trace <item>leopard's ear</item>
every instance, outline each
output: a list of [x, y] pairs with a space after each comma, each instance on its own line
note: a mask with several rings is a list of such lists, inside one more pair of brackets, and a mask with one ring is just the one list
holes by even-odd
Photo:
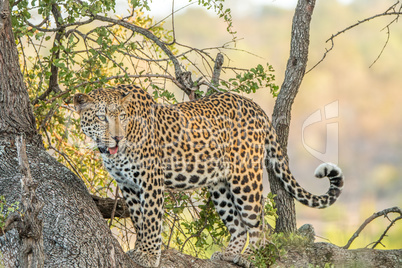
[[128, 92], [123, 94], [122, 93], [122, 98], [121, 102], [123, 105], [127, 104], [131, 101], [133, 96], [133, 92]]
[[94, 100], [93, 98], [86, 94], [81, 93], [77, 93], [76, 95], [75, 93], [73, 100], [74, 100], [74, 104], [75, 110], [79, 113], [84, 110], [89, 108], [90, 105], [93, 104]]

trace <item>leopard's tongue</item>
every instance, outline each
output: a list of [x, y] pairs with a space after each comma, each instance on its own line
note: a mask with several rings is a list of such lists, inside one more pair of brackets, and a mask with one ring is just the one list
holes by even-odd
[[118, 146], [112, 148], [108, 148], [108, 150], [111, 155], [116, 154], [118, 150]]

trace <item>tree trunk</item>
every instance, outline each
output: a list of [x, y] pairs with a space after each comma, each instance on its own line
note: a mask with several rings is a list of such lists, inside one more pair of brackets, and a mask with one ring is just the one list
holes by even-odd
[[15, 134], [24, 133], [26, 138], [37, 145], [41, 144], [41, 140], [36, 131], [35, 121], [25, 85], [23, 79], [18, 60], [18, 54], [14, 40], [11, 26], [9, 2], [5, 0], [0, 0], [0, 133], [3, 138], [8, 135], [15, 137]]
[[[276, 101], [272, 117], [273, 126], [276, 130], [284, 155], [287, 155], [287, 147], [291, 114], [291, 108], [305, 73], [308, 57], [310, 23], [315, 4], [315, 0], [299, 0], [295, 12], [292, 25], [291, 44], [290, 55], [285, 73], [285, 77]], [[294, 201], [292, 197], [287, 193], [275, 176], [272, 169], [269, 169], [269, 177], [271, 192], [276, 195], [275, 199], [278, 216], [275, 229], [276, 232], [285, 232], [287, 233], [296, 231], [296, 217]]]

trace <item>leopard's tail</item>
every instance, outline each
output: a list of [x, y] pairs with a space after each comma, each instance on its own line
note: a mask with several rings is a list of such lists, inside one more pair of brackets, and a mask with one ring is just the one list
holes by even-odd
[[341, 169], [334, 164], [326, 163], [319, 165], [315, 171], [315, 177], [320, 178], [328, 177], [330, 183], [330, 187], [326, 194], [320, 195], [314, 195], [302, 188], [290, 172], [288, 162], [284, 156], [277, 139], [274, 128], [270, 125], [270, 133], [266, 139], [265, 143], [266, 153], [266, 163], [267, 171], [270, 165], [276, 177], [280, 181], [287, 192], [297, 200], [303, 204], [315, 208], [326, 208], [333, 204], [337, 199], [341, 193], [344, 182], [344, 178]]

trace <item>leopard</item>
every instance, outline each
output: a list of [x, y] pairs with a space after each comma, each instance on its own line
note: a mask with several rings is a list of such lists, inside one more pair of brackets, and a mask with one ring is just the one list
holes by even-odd
[[190, 191], [201, 188], [207, 187], [214, 206], [230, 235], [229, 243], [222, 252], [216, 251], [210, 259], [229, 261], [244, 267], [254, 266], [247, 258], [256, 246], [262, 231], [263, 195], [263, 167], [272, 169], [275, 176], [289, 195], [303, 204], [313, 208], [325, 208], [333, 204], [338, 198], [343, 188], [344, 178], [342, 171], [337, 165], [330, 163], [321, 163], [314, 173], [317, 178], [328, 178], [330, 183], [328, 191], [320, 196], [312, 194], [300, 186], [290, 171], [288, 160], [281, 147], [275, 129], [263, 109], [254, 101], [239, 94], [228, 92], [218, 92], [199, 99], [172, 104], [157, 103], [147, 91], [134, 85], [118, 85], [110, 88], [100, 88], [86, 93], [76, 93], [73, 98], [74, 106], [80, 117], [80, 123], [83, 133], [93, 140], [99, 150], [105, 168], [117, 183], [129, 210], [131, 219], [136, 229], [136, 242], [130, 255], [136, 263], [144, 267], [159, 267], [161, 257], [163, 209], [165, 191]]

